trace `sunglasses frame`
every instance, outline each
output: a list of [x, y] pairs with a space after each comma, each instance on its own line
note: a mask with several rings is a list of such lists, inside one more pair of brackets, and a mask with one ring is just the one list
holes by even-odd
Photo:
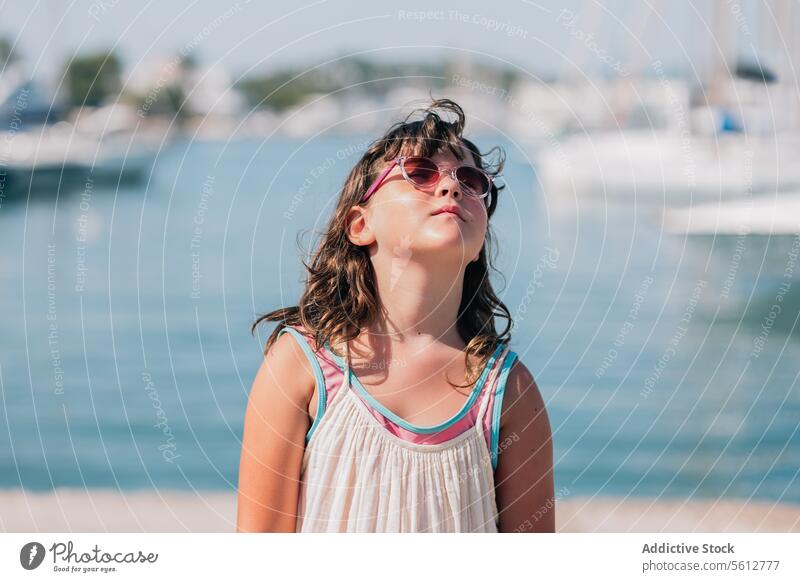
[[463, 186], [464, 185], [456, 176], [457, 170], [463, 167], [468, 167], [483, 174], [487, 178], [488, 184], [486, 191], [480, 195], [465, 193], [463, 195], [479, 199], [485, 199], [490, 193], [493, 185], [494, 177], [477, 167], [464, 164], [451, 168], [443, 169], [430, 158], [423, 156], [401, 156], [394, 159], [390, 165], [386, 168], [370, 186], [361, 199], [361, 203], [366, 202], [378, 189], [391, 171], [395, 165], [399, 165], [403, 176], [406, 181], [418, 188], [425, 187], [413, 181], [408, 175], [404, 167], [405, 160], [415, 158], [429, 160], [437, 169], [439, 176], [435, 184], [440, 180], [443, 174], [448, 174], [457, 182]]

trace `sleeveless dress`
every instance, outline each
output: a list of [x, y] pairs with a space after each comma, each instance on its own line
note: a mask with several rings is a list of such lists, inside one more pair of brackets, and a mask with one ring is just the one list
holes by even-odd
[[504, 391], [509, 371], [517, 356], [506, 344], [499, 345], [487, 363], [461, 410], [447, 421], [431, 427], [419, 427], [400, 418], [373, 398], [350, 369], [345, 359], [334, 353], [327, 344], [315, 352], [312, 339], [298, 327], [283, 327], [279, 333], [289, 332], [297, 339], [314, 370], [318, 400], [316, 416], [306, 436], [306, 446], [302, 461], [296, 532], [498, 532], [498, 518], [493, 475], [497, 462], [500, 416]]

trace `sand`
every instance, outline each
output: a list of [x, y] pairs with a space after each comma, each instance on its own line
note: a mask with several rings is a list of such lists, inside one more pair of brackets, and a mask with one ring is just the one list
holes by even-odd
[[[131, 491], [64, 489], [43, 493], [18, 490], [0, 490], [0, 531], [11, 532], [231, 532], [235, 530], [236, 496], [231, 492]], [[741, 500], [697, 501], [597, 498], [570, 498], [556, 502], [557, 531], [567, 532], [800, 532], [800, 505], [779, 504]]]

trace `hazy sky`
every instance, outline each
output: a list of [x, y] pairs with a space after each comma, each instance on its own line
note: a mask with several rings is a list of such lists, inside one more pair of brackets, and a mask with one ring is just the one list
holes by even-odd
[[[167, 59], [178, 51], [194, 47], [198, 59], [205, 64], [220, 64], [238, 76], [249, 69], [268, 70], [299, 63], [312, 65], [338, 55], [366, 51], [376, 58], [396, 60], [431, 59], [442, 53], [452, 58], [470, 58], [478, 55], [510, 63], [538, 74], [594, 73], [623, 65], [628, 70], [646, 69], [653, 60], [661, 60], [666, 69], [703, 72], [710, 61], [712, 2], [624, 1], [470, 1], [401, 3], [384, 1], [241, 1], [228, 3], [200, 0], [178, 2], [143, 0], [0, 0], [0, 33], [17, 45], [16, 49], [39, 74], [50, 75], [62, 68], [64, 61], [77, 52], [115, 47], [129, 68], [158, 57]], [[747, 45], [758, 37], [764, 16], [757, 0], [717, 2], [731, 32]], [[419, 11], [430, 12], [421, 20]]]

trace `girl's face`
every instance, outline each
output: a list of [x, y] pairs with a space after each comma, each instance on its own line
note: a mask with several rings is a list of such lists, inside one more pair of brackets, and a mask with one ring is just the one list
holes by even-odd
[[[443, 172], [437, 184], [423, 191], [404, 179], [400, 166], [396, 165], [364, 208], [363, 227], [360, 244], [377, 243], [378, 249], [387, 249], [392, 256], [411, 258], [409, 253], [430, 254], [432, 259], [441, 261], [458, 262], [464, 266], [477, 258], [484, 243], [488, 220], [486, 204], [488, 198], [480, 199], [465, 194], [460, 184], [449, 175]], [[460, 165], [474, 165], [472, 154], [463, 146], [464, 158], [459, 161], [446, 147], [430, 158], [442, 169], [454, 168]]]

